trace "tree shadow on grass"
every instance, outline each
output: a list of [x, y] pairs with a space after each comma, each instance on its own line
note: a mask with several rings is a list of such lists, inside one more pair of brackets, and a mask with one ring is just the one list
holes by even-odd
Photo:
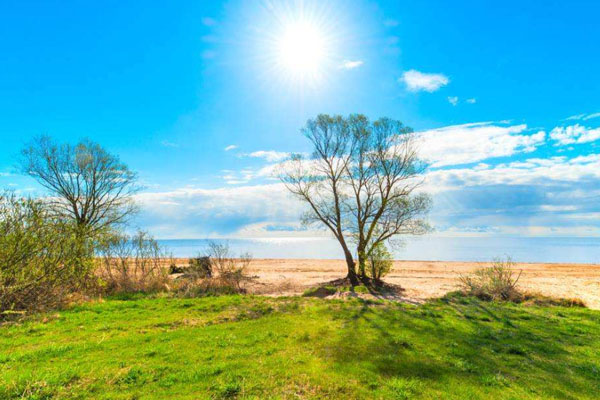
[[474, 385], [516, 387], [529, 393], [564, 398], [573, 398], [575, 394], [590, 394], [590, 388], [600, 387], [600, 376], [588, 361], [573, 355], [573, 347], [587, 346], [593, 348], [599, 344], [598, 335], [571, 335], [571, 327], [548, 319], [556, 310], [518, 307], [472, 301], [462, 304], [450, 301], [429, 303], [421, 307], [412, 307], [390, 304], [380, 307], [374, 307], [365, 302], [352, 301], [342, 305], [331, 317], [343, 321], [339, 334], [321, 349], [338, 365], [367, 370], [384, 378], [397, 377], [441, 381], [471, 381]]
[[362, 368], [367, 368], [385, 377], [400, 376], [408, 378], [423, 378], [436, 379], [443, 373], [444, 367], [440, 362], [433, 360], [420, 360], [411, 355], [415, 345], [409, 340], [388, 327], [393, 319], [387, 318], [382, 319], [373, 307], [367, 302], [360, 302], [358, 307], [343, 311], [343, 316], [338, 315], [334, 316], [343, 320], [342, 327], [338, 337], [334, 341], [324, 348], [326, 355], [339, 364], [363, 364]]
[[347, 278], [342, 278], [320, 283], [315, 286], [309, 288], [302, 294], [306, 297], [333, 298], [360, 298], [364, 300], [390, 300], [408, 304], [417, 305], [422, 304], [423, 300], [406, 297], [406, 289], [399, 285], [389, 283], [379, 280], [374, 280], [364, 276], [360, 280], [361, 285], [352, 285], [351, 281]]

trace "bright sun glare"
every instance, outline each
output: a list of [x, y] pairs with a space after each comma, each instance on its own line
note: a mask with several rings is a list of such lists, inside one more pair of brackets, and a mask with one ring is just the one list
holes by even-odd
[[296, 21], [285, 27], [283, 34], [277, 43], [278, 63], [287, 71], [293, 74], [297, 77], [313, 77], [318, 74], [324, 60], [326, 53], [324, 36], [315, 25], [307, 21]]
[[344, 31], [342, 27], [343, 19], [339, 11], [318, 0], [279, 0], [275, 2], [268, 2], [269, 6], [264, 9], [264, 18], [257, 19], [261, 22], [253, 30], [257, 35], [257, 47], [253, 48], [252, 56], [260, 61], [260, 71], [268, 85], [274, 85], [280, 88], [290, 89], [295, 93], [322, 92], [329, 82], [328, 78], [341, 63], [339, 53], [344, 44]]

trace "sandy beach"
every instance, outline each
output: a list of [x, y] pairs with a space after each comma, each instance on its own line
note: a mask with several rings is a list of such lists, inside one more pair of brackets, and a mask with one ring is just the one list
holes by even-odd
[[[253, 289], [255, 293], [274, 295], [291, 295], [300, 294], [308, 287], [345, 276], [345, 264], [343, 260], [291, 259], [254, 259], [249, 269], [250, 274], [257, 277], [257, 283]], [[582, 299], [590, 308], [600, 309], [600, 264], [564, 264], [518, 263], [514, 269], [523, 271], [519, 283], [524, 290], [536, 292], [551, 296]], [[409, 300], [421, 302], [429, 298], [441, 296], [448, 292], [456, 289], [459, 276], [489, 264], [469, 262], [411, 261], [395, 261], [392, 271], [384, 279], [388, 282], [400, 285], [405, 289], [404, 296]]]

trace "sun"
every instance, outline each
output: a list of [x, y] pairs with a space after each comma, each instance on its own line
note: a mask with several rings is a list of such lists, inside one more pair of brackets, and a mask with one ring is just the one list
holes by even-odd
[[321, 71], [326, 55], [326, 39], [316, 24], [310, 22], [305, 20], [299, 20], [288, 23], [283, 29], [281, 36], [277, 41], [276, 46], [277, 61], [280, 67], [297, 78], [316, 77]]
[[265, 83], [266, 87], [286, 90], [290, 95], [299, 93], [303, 96], [314, 93], [323, 93], [331, 82], [343, 59], [340, 54], [347, 44], [347, 20], [339, 8], [318, 0], [279, 0], [277, 1], [266, 1], [260, 12], [253, 20], [250, 39], [245, 42], [255, 44], [244, 49], [252, 61], [250, 65], [257, 67], [254, 77]]

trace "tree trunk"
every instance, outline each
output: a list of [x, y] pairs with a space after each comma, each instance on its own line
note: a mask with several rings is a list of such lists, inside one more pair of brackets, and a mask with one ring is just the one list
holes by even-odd
[[359, 285], [359, 281], [356, 274], [355, 266], [355, 262], [350, 252], [349, 251], [345, 251], [345, 257], [347, 265], [348, 271], [347, 278], [350, 282], [352, 286], [355, 286]]
[[359, 274], [361, 278], [365, 278], [366, 276], [366, 261], [365, 246], [359, 244], [358, 249], [357, 247], [358, 258]]

